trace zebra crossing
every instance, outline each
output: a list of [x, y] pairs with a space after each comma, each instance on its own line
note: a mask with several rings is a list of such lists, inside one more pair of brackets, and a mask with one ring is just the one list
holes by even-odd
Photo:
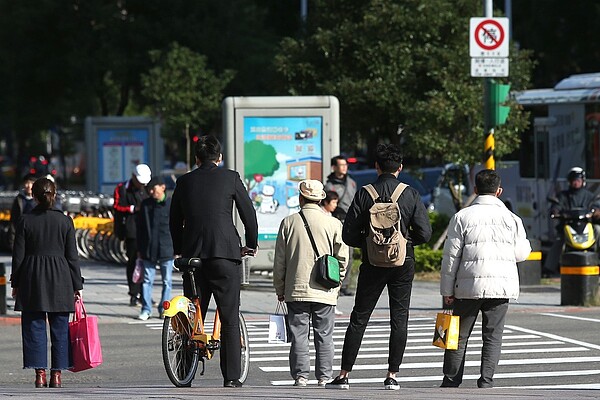
[[[496, 386], [541, 387], [570, 387], [570, 377], [594, 376], [593, 381], [600, 382], [600, 346], [556, 335], [537, 331], [514, 325], [507, 325], [504, 332], [502, 354], [495, 376]], [[409, 320], [407, 347], [397, 380], [402, 384], [411, 387], [438, 387], [442, 378], [443, 350], [431, 345], [435, 317], [416, 317]], [[271, 386], [292, 385], [293, 381], [289, 373], [289, 344], [268, 344], [268, 320], [253, 320], [247, 321], [250, 343], [250, 367], [253, 375], [266, 374]], [[388, 318], [373, 318], [368, 325], [357, 360], [350, 377], [350, 385], [382, 385], [387, 370], [388, 344], [390, 328]], [[467, 351], [464, 380], [465, 386], [472, 386], [478, 378], [482, 343], [481, 336], [481, 325], [477, 323], [470, 338]], [[335, 351], [334, 364], [334, 374], [339, 370], [342, 346], [348, 319], [338, 318], [335, 323], [334, 336]], [[310, 351], [313, 372], [315, 351], [311, 342]], [[313, 375], [308, 384], [317, 385]], [[591, 385], [600, 389], [600, 385]]]

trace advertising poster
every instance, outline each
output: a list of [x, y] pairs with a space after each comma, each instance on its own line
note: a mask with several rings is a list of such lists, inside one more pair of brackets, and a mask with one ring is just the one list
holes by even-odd
[[108, 193], [114, 190], [115, 185], [128, 179], [131, 175], [136, 165], [140, 163], [148, 163], [149, 133], [148, 129], [101, 129], [97, 131], [98, 145], [98, 172], [99, 186], [102, 192]]
[[298, 185], [301, 180], [308, 179], [322, 180], [322, 132], [323, 118], [314, 117], [244, 117], [244, 182], [257, 212], [259, 231], [259, 241], [275, 241], [281, 220], [285, 217], [299, 211]]

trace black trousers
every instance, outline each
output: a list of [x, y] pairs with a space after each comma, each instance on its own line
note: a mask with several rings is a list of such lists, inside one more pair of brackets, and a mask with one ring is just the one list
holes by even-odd
[[136, 238], [125, 238], [125, 248], [128, 259], [126, 267], [126, 276], [129, 289], [129, 296], [136, 296], [141, 295], [141, 285], [143, 280], [140, 280], [138, 283], [134, 283], [132, 279], [136, 261], [137, 257], [137, 243]]
[[388, 287], [390, 315], [390, 325], [391, 329], [389, 344], [388, 371], [397, 372], [402, 361], [407, 341], [407, 335], [410, 300], [414, 275], [414, 260], [408, 259], [402, 267], [388, 268], [376, 267], [363, 263], [360, 268], [354, 307], [350, 317], [350, 322], [345, 335], [341, 363], [341, 368], [346, 371], [351, 371], [356, 360], [369, 319], [385, 287]]
[[[220, 366], [224, 380], [236, 380], [240, 378], [241, 372], [241, 343], [239, 321], [240, 291], [241, 279], [241, 264], [234, 260], [214, 258], [212, 259], [202, 259], [202, 266], [195, 271], [194, 278], [196, 282], [196, 287], [201, 299], [201, 307], [203, 318], [205, 318], [211, 296], [213, 295], [220, 315], [221, 325], [221, 335]], [[184, 275], [183, 283], [185, 296], [191, 297], [191, 288], [188, 276]]]

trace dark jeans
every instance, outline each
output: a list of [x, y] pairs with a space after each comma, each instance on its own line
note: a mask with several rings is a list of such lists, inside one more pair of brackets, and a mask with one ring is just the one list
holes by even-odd
[[387, 268], [376, 267], [363, 263], [360, 268], [354, 306], [346, 333], [343, 347], [341, 369], [351, 371], [356, 359], [369, 319], [385, 287], [388, 287], [391, 334], [390, 332], [389, 346], [388, 371], [393, 372], [398, 372], [406, 346], [410, 300], [414, 273], [414, 260], [408, 259], [402, 267]]
[[[212, 259], [202, 259], [202, 266], [195, 271], [196, 286], [201, 299], [201, 307], [203, 318], [205, 317], [211, 297], [213, 294], [219, 312], [221, 323], [221, 336], [220, 365], [224, 380], [236, 380], [240, 378], [241, 372], [241, 344], [239, 322], [240, 288], [241, 282], [241, 265], [234, 260], [214, 258]], [[184, 293], [187, 297], [191, 297], [191, 286], [186, 274], [183, 281]]]
[[482, 314], [482, 334], [483, 344], [481, 355], [480, 377], [477, 382], [478, 388], [493, 388], [493, 375], [500, 358], [504, 325], [509, 303], [509, 299], [455, 299], [453, 314], [460, 317], [458, 350], [445, 350], [443, 370], [444, 375], [442, 386], [447, 387], [458, 387], [462, 382], [464, 371], [465, 358], [468, 341], [480, 310]]
[[23, 349], [23, 368], [48, 369], [47, 350], [47, 339], [46, 316], [50, 326], [51, 348], [51, 370], [66, 370], [71, 366], [70, 359], [70, 350], [68, 326], [69, 318], [69, 312], [54, 313], [52, 312], [29, 312], [23, 311], [21, 318]]
[[134, 283], [132, 279], [136, 261], [137, 257], [137, 243], [136, 238], [125, 238], [125, 248], [128, 259], [126, 267], [126, 276], [129, 289], [129, 296], [137, 296], [141, 294], [142, 279], [138, 283]]

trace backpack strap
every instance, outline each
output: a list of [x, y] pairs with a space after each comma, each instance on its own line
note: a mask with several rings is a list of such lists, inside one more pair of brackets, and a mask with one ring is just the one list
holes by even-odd
[[[391, 196], [391, 202], [393, 203], [397, 202], [400, 196], [406, 188], [409, 186], [401, 182], [397, 186], [393, 192]], [[365, 190], [369, 193], [373, 200], [374, 201], [375, 201], [380, 197], [378, 193], [372, 184], [367, 184], [369, 185], [364, 186]]]
[[392, 203], [396, 203], [401, 195], [408, 185], [405, 184], [401, 182], [397, 186], [392, 194], [391, 199]]
[[369, 193], [372, 198], [374, 202], [379, 198], [379, 194], [378, 193], [372, 184], [369, 184], [364, 186], [364, 189]]

